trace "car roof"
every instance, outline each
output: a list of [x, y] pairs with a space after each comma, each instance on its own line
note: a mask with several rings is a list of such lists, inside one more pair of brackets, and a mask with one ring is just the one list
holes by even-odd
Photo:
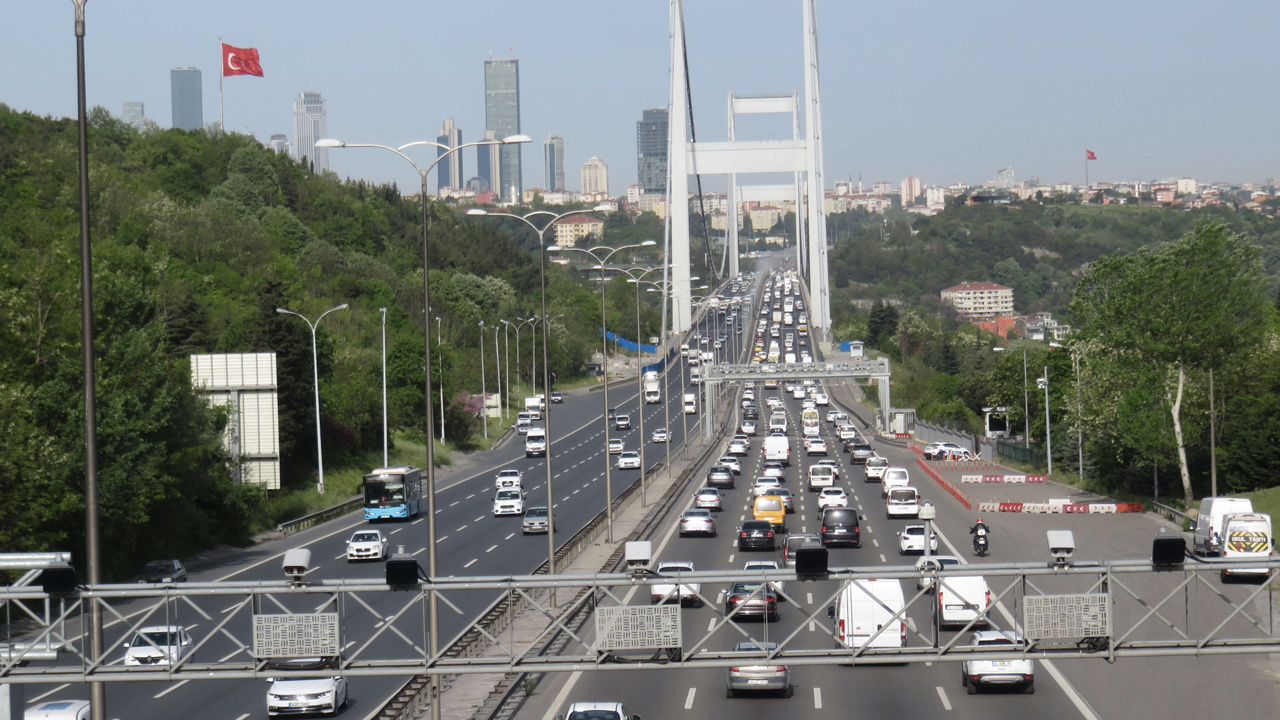
[[749, 560], [744, 564], [744, 569], [759, 569], [763, 568], [780, 569], [779, 561], [773, 560]]
[[692, 561], [686, 561], [671, 560], [667, 561], [659, 562], [658, 568], [659, 570], [672, 568], [683, 568], [691, 570], [695, 568]]
[[754, 529], [763, 527], [771, 529], [772, 525], [769, 521], [761, 520], [745, 520], [741, 526], [745, 529]]
[[1010, 630], [981, 630], [973, 632], [973, 638], [976, 643], [985, 641], [1002, 640], [1008, 640], [1017, 643], [1022, 641], [1022, 637], [1020, 633]]

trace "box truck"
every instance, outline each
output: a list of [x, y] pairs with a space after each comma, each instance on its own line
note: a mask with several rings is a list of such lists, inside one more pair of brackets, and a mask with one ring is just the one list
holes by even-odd
[[644, 374], [642, 381], [643, 385], [643, 390], [644, 402], [648, 404], [655, 404], [661, 402], [661, 393], [659, 376], [657, 372], [651, 371]]

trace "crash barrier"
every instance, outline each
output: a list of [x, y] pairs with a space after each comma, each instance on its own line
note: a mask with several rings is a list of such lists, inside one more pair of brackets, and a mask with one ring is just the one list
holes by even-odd
[[654, 345], [639, 343], [629, 340], [618, 335], [611, 331], [605, 331], [604, 333], [606, 340], [616, 342], [618, 346], [633, 352], [652, 353], [656, 353], [658, 346]]
[[1046, 475], [984, 475], [968, 474], [961, 476], [961, 483], [1008, 483], [1012, 484], [1031, 483], [1045, 483], [1049, 481]]
[[276, 531], [286, 536], [344, 514], [363, 507], [363, 496], [356, 496], [348, 500], [335, 505], [304, 516], [280, 523], [276, 527]]
[[979, 457], [965, 460], [944, 460], [932, 461], [939, 470], [946, 471], [958, 471], [992, 469], [1001, 467], [998, 462], [992, 461]]
[[1159, 514], [1168, 520], [1179, 525], [1186, 531], [1190, 528], [1191, 519], [1183, 512], [1170, 506], [1155, 501], [1151, 501], [1149, 505], [1152, 511]]
[[1051, 500], [1047, 502], [1011, 502], [989, 501], [979, 502], [976, 509], [980, 512], [1054, 514], [1067, 514], [1072, 513], [1095, 514], [1138, 513], [1145, 511], [1143, 503], [1072, 503], [1068, 500]]
[[966, 509], [971, 510], [973, 507], [973, 503], [967, 495], [952, 483], [946, 479], [927, 464], [922, 456], [917, 458], [918, 465], [940, 485], [948, 492], [964, 505]]
[[654, 363], [647, 365], [641, 367], [641, 373], [656, 372], [661, 373], [665, 368], [667, 363], [673, 360], [677, 351], [674, 347], [664, 356]]

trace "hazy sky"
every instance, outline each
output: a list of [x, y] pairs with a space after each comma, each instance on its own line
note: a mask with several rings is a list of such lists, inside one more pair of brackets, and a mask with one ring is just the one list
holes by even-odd
[[[1280, 174], [1276, 141], [1279, 2], [1266, 2], [932, 2], [818, 0], [827, 184], [851, 177], [868, 183], [916, 175], [926, 183], [983, 182], [1010, 165], [1020, 180], [1038, 175], [1044, 183], [1083, 181], [1085, 148], [1096, 151], [1089, 179], [1128, 180], [1190, 175], [1201, 181], [1259, 181]], [[368, 2], [89, 0], [87, 7], [88, 100], [120, 115], [123, 101], [144, 100], [148, 118], [170, 126], [169, 69], [193, 65], [204, 70], [204, 120], [218, 120], [219, 34], [229, 44], [259, 49], [266, 76], [225, 79], [226, 127], [265, 139], [277, 131], [292, 135], [291, 102], [304, 88], [321, 92], [327, 101], [329, 135], [352, 142], [404, 143], [436, 137], [444, 117], [454, 117], [466, 142], [480, 138], [484, 121], [483, 62], [487, 56], [520, 58], [522, 131], [536, 140], [524, 148], [524, 186], [543, 185], [542, 141], [550, 132], [564, 136], [567, 185], [580, 188], [580, 164], [594, 154], [609, 164], [610, 190], [619, 195], [636, 179], [635, 124], [644, 108], [665, 106], [668, 94], [668, 3], [664, 0], [490, 0], [486, 2], [381, 0]], [[686, 0], [686, 27], [698, 138], [725, 140], [727, 93], [786, 93], [802, 85], [800, 0]], [[67, 0], [7, 2], [0, 39], [0, 102], [44, 115], [75, 114], [73, 5]], [[417, 188], [417, 177], [405, 162], [381, 150], [331, 150], [330, 166], [341, 175]], [[757, 121], [738, 137], [763, 138], [790, 134], [788, 123]], [[466, 151], [464, 173], [476, 175], [474, 151]]]

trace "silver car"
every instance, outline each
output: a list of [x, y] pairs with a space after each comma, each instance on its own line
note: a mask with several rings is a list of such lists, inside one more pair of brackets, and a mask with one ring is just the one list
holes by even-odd
[[715, 537], [717, 533], [715, 521], [709, 509], [693, 508], [685, 511], [681, 517], [679, 525], [679, 533], [681, 537], [694, 534], [703, 534]]
[[696, 492], [694, 496], [694, 507], [699, 509], [718, 510], [723, 510], [723, 497], [718, 489], [713, 487], [704, 487]]
[[735, 698], [739, 692], [772, 692], [784, 697], [790, 697], [792, 693], [789, 668], [767, 660], [764, 656], [778, 648], [775, 642], [739, 642], [734, 648], [733, 652], [748, 654], [764, 663], [757, 665], [739, 665], [728, 668], [726, 697]]

